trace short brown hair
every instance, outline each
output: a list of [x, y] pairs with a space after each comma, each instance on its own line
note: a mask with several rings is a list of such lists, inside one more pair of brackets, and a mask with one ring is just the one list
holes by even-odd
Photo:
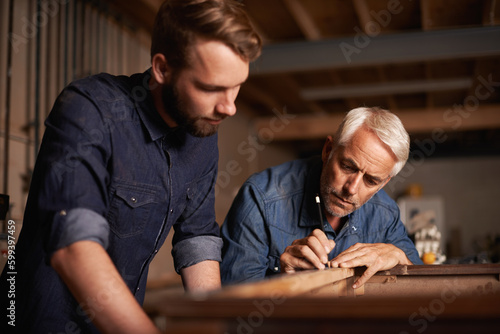
[[256, 32], [241, 4], [234, 0], [167, 0], [162, 4], [156, 17], [152, 36], [151, 57], [158, 53], [162, 53], [173, 68], [182, 69], [188, 65], [189, 48], [197, 38], [220, 41], [230, 47], [234, 52], [247, 61], [253, 61], [261, 54], [262, 40]]

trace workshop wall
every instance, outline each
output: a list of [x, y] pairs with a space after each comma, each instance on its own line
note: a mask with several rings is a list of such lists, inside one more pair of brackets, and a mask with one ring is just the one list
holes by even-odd
[[[22, 227], [22, 220], [31, 177], [38, 150], [44, 130], [44, 121], [60, 91], [71, 81], [93, 74], [104, 72], [115, 74], [130, 74], [146, 70], [150, 63], [148, 35], [140, 29], [136, 29], [100, 4], [83, 0], [59, 1], [15, 0], [17, 1], [0, 1], [0, 178], [0, 193], [10, 195], [10, 208], [5, 221], [14, 220], [16, 224], [16, 238]], [[0, 256], [0, 268], [3, 268], [6, 258]]]
[[44, 129], [43, 123], [60, 91], [71, 81], [93, 74], [104, 72], [115, 74], [130, 74], [146, 70], [150, 65], [149, 46], [149, 38], [146, 33], [132, 26], [100, 5], [86, 1], [53, 1], [18, 0], [14, 1], [1, 1], [0, 6], [0, 76], [0, 169], [0, 192], [10, 195], [11, 208], [7, 217], [21, 224], [32, 171]]

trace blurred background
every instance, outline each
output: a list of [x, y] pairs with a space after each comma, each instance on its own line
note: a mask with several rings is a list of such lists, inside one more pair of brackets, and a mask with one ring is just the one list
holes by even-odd
[[[358, 106], [377, 106], [389, 109], [400, 117], [412, 138], [411, 157], [401, 173], [384, 188], [400, 205], [403, 221], [414, 234], [423, 252], [432, 250], [449, 263], [499, 262], [500, 224], [496, 207], [500, 199], [500, 0], [244, 0], [244, 5], [265, 43], [261, 58], [251, 65], [250, 79], [243, 86], [237, 100], [238, 114], [221, 124], [219, 135], [220, 156], [216, 203], [217, 221], [221, 224], [239, 187], [252, 173], [289, 160], [319, 154], [326, 136], [332, 134], [347, 111]], [[10, 196], [0, 201], [9, 208], [3, 220], [3, 233], [8, 220], [16, 221], [16, 234], [21, 230], [24, 208], [32, 171], [44, 129], [43, 122], [60, 90], [71, 81], [95, 73], [130, 74], [146, 71], [150, 67], [149, 42], [155, 14], [162, 0], [93, 1], [75, 0], [1, 0], [0, 6], [0, 193]], [[170, 254], [171, 244], [167, 242], [151, 266], [150, 277], [153, 281], [173, 272]]]

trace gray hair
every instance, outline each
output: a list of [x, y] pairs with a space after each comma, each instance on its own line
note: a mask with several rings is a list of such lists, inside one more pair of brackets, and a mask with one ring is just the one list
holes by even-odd
[[369, 108], [365, 107], [360, 107], [349, 111], [336, 132], [334, 138], [336, 145], [345, 146], [350, 140], [356, 131], [363, 125], [367, 126], [371, 130], [379, 137], [382, 142], [388, 145], [397, 158], [397, 161], [390, 175], [392, 177], [399, 173], [404, 166], [408, 158], [409, 154], [410, 138], [401, 121], [396, 115], [387, 110], [376, 107]]

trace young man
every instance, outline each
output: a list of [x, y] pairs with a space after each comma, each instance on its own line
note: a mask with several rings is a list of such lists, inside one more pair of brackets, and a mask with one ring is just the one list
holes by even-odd
[[[206, 290], [220, 287], [219, 261], [222, 244], [214, 210], [214, 185], [216, 180], [218, 156], [216, 132], [221, 120], [236, 113], [234, 102], [241, 84], [247, 79], [250, 61], [258, 57], [262, 44], [240, 5], [233, 0], [169, 0], [162, 5], [156, 19], [152, 41], [152, 68], [144, 73], [127, 77], [102, 74], [71, 83], [59, 96], [46, 122], [46, 130], [35, 168], [21, 233], [16, 249], [16, 325], [7, 329], [22, 333], [156, 333], [157, 329], [142, 310], [149, 264], [163, 243], [172, 226], [175, 230], [172, 249], [176, 271], [180, 272], [186, 290]], [[2, 294], [7, 295], [8, 276], [5, 270], [1, 278]]]
[[221, 273], [223, 284], [256, 280], [281, 272], [289, 273], [303, 269], [324, 269], [328, 261], [330, 266], [351, 268], [359, 266], [368, 267], [363, 276], [354, 284], [355, 288], [361, 286], [377, 271], [391, 268], [398, 264], [420, 264], [421, 260], [402, 223], [397, 205], [382, 189], [392, 177], [398, 173], [406, 162], [409, 152], [409, 137], [399, 119], [388, 111], [376, 108], [358, 108], [349, 112], [333, 138], [329, 136], [324, 145], [321, 157], [292, 161], [266, 170], [250, 177], [241, 188], [235, 199], [222, 227], [222, 234], [224, 243]]

